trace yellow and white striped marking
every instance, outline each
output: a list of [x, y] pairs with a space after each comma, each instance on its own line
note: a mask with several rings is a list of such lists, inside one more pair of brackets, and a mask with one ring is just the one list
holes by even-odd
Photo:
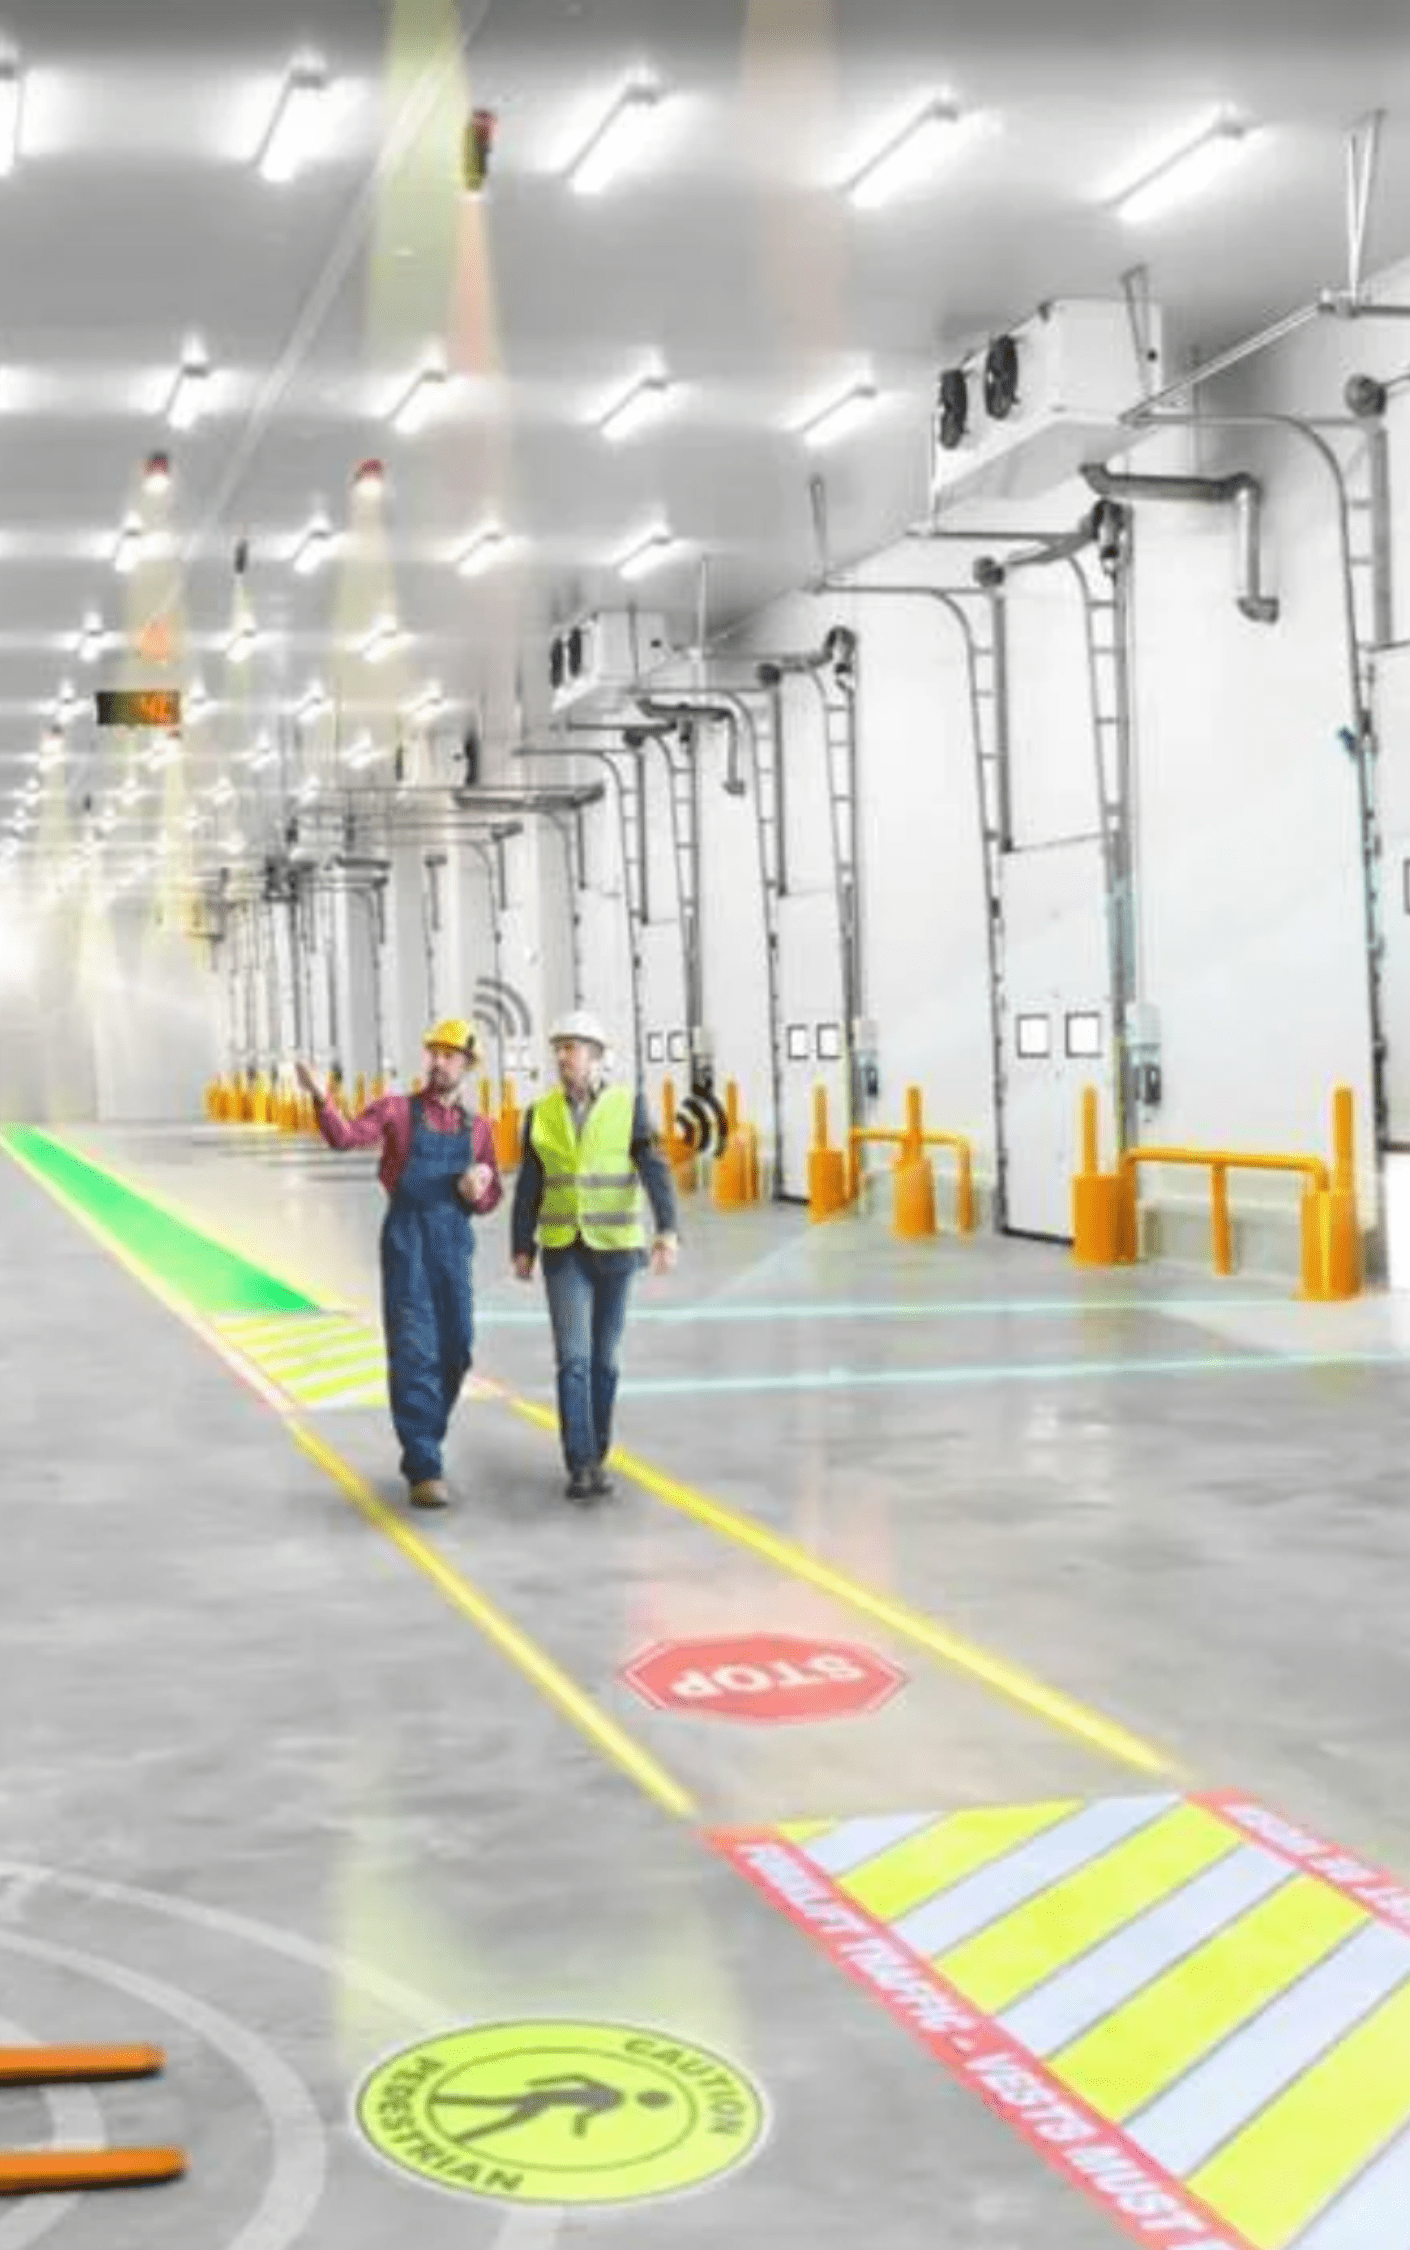
[[221, 1338], [299, 1409], [327, 1411], [386, 1406], [388, 1397], [385, 1348], [380, 1331], [352, 1313], [223, 1317], [214, 1323]]
[[[788, 1825], [769, 1833], [843, 1907], [851, 1906], [973, 2012], [973, 2025], [1039, 2066], [1055, 2097], [1069, 2096], [1223, 2229], [1219, 2241], [1246, 2250], [1410, 2250], [1410, 1938], [1403, 1895], [1345, 1882], [1313, 1864], [1263, 1842], [1218, 1803], [1149, 1794], [1113, 1800]], [[834, 1951], [826, 1918], [775, 1870], [763, 1884]], [[769, 1856], [760, 1838], [719, 1837], [718, 1846], [757, 1882]]]

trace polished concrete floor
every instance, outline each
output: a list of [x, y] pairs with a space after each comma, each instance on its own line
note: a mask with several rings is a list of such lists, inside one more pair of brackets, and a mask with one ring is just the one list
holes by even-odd
[[[566, 1510], [551, 1430], [549, 1343], [540, 1295], [509, 1280], [503, 1216], [479, 1231], [479, 1391], [460, 1408], [450, 1455], [455, 1511], [408, 1525], [383, 1408], [294, 1406], [232, 1366], [228, 1334], [160, 1299], [28, 1171], [0, 1163], [0, 1455], [4, 1460], [0, 2042], [158, 2040], [166, 2075], [126, 2087], [0, 2093], [0, 2153], [47, 2141], [182, 2144], [190, 2170], [177, 2187], [0, 2204], [0, 2250], [49, 2238], [63, 2250], [380, 2250], [393, 2241], [521, 2250], [577, 2241], [681, 2250], [736, 2243], [788, 2250], [1097, 2250], [1125, 2239], [1378, 2250], [1410, 2246], [1410, 2189], [1390, 2229], [1319, 2188], [1287, 2208], [1241, 2180], [1204, 2230], [1075, 2185], [729, 1863], [718, 1837], [896, 1817], [972, 1823], [1055, 1801], [1125, 1831], [1207, 1791], [1254, 1799], [1403, 1880], [1410, 1872], [1406, 1315], [1394, 1300], [1304, 1308], [1277, 1290], [1163, 1272], [1080, 1275], [1055, 1251], [989, 1241], [899, 1246], [873, 1227], [687, 1205], [681, 1272], [638, 1291], [618, 1435], [630, 1458], [613, 1504], [587, 1516]], [[630, 2201], [630, 2165], [541, 2203], [436, 2185], [371, 2152], [357, 2094], [382, 2059], [453, 2029], [538, 2022], [625, 2024], [725, 2060], [763, 2099], [766, 2127], [686, 2195]], [[330, 1307], [373, 1318], [378, 1197], [366, 1163], [272, 1137], [203, 1130], [68, 1133], [66, 1141]], [[622, 1670], [653, 1645], [761, 1633], [863, 1646], [901, 1674], [900, 1690], [868, 1715], [777, 1726], [645, 1702]], [[1410, 2118], [1410, 2043], [1404, 2102], [1358, 2161], [1390, 2163]], [[553, 2074], [515, 2032], [518, 2078], [493, 2081], [493, 2098]], [[580, 2121], [554, 2144], [574, 2160], [616, 2126]]]

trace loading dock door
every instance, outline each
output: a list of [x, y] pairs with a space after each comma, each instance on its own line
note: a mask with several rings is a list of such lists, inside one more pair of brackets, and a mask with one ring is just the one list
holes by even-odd
[[843, 1021], [836, 899], [831, 889], [791, 893], [779, 902], [780, 956], [780, 1045], [781, 1109], [777, 1193], [790, 1199], [807, 1199], [808, 1156], [813, 1136], [813, 1093], [819, 1084], [827, 1091], [830, 1142], [844, 1147], [849, 1122], [847, 1105], [849, 1027]]
[[1099, 1087], [1104, 1163], [1110, 1164], [1114, 1142], [1113, 1064], [1108, 952], [1100, 844], [1093, 838], [1010, 852], [1002, 863], [1006, 971], [1003, 1034], [1009, 1232], [1061, 1241], [1072, 1240], [1071, 1184], [1080, 1156], [1080, 1103], [1085, 1086]]

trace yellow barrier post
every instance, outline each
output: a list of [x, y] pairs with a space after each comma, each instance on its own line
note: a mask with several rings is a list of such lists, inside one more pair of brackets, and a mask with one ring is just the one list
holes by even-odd
[[497, 1156], [501, 1171], [507, 1173], [516, 1170], [519, 1162], [523, 1117], [517, 1102], [514, 1080], [506, 1079], [503, 1084], [501, 1109], [495, 1130], [495, 1141]]
[[1233, 1273], [1232, 1239], [1228, 1195], [1227, 1166], [1216, 1163], [1211, 1167], [1211, 1234], [1214, 1271], [1223, 1277]]
[[808, 1167], [810, 1223], [822, 1223], [844, 1209], [847, 1203], [847, 1166], [843, 1150], [829, 1147], [826, 1088], [817, 1086], [813, 1098], [814, 1136]]
[[1318, 1271], [1320, 1286], [1314, 1293], [1325, 1301], [1343, 1301], [1359, 1295], [1363, 1286], [1362, 1249], [1356, 1191], [1354, 1098], [1350, 1087], [1340, 1086], [1333, 1093], [1333, 1160], [1331, 1186], [1321, 1197], [1316, 1217], [1319, 1241]]
[[716, 1161], [713, 1177], [713, 1196], [716, 1208], [737, 1210], [756, 1198], [751, 1192], [751, 1148], [750, 1137], [740, 1118], [739, 1090], [736, 1082], [730, 1080], [725, 1087], [725, 1106], [727, 1141], [724, 1152]]
[[[1134, 1206], [1127, 1213], [1120, 1174], [1104, 1175], [1100, 1169], [1099, 1098], [1096, 1087], [1088, 1087], [1083, 1090], [1080, 1121], [1081, 1169], [1073, 1180], [1073, 1259], [1078, 1265], [1108, 1268], [1135, 1257]], [[1124, 1239], [1130, 1225], [1129, 1251]]]
[[933, 1173], [924, 1146], [922, 1090], [912, 1085], [906, 1093], [906, 1129], [894, 1168], [893, 1230], [899, 1239], [922, 1239], [937, 1232]]

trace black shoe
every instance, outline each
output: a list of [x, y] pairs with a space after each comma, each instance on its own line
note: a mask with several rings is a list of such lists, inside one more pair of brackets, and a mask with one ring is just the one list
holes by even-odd
[[566, 1498], [578, 1505], [588, 1505], [599, 1496], [594, 1470], [579, 1468], [571, 1472], [566, 1488]]
[[605, 1463], [599, 1461], [590, 1472], [593, 1493], [597, 1497], [605, 1497], [611, 1495], [615, 1489], [613, 1480], [606, 1468]]

